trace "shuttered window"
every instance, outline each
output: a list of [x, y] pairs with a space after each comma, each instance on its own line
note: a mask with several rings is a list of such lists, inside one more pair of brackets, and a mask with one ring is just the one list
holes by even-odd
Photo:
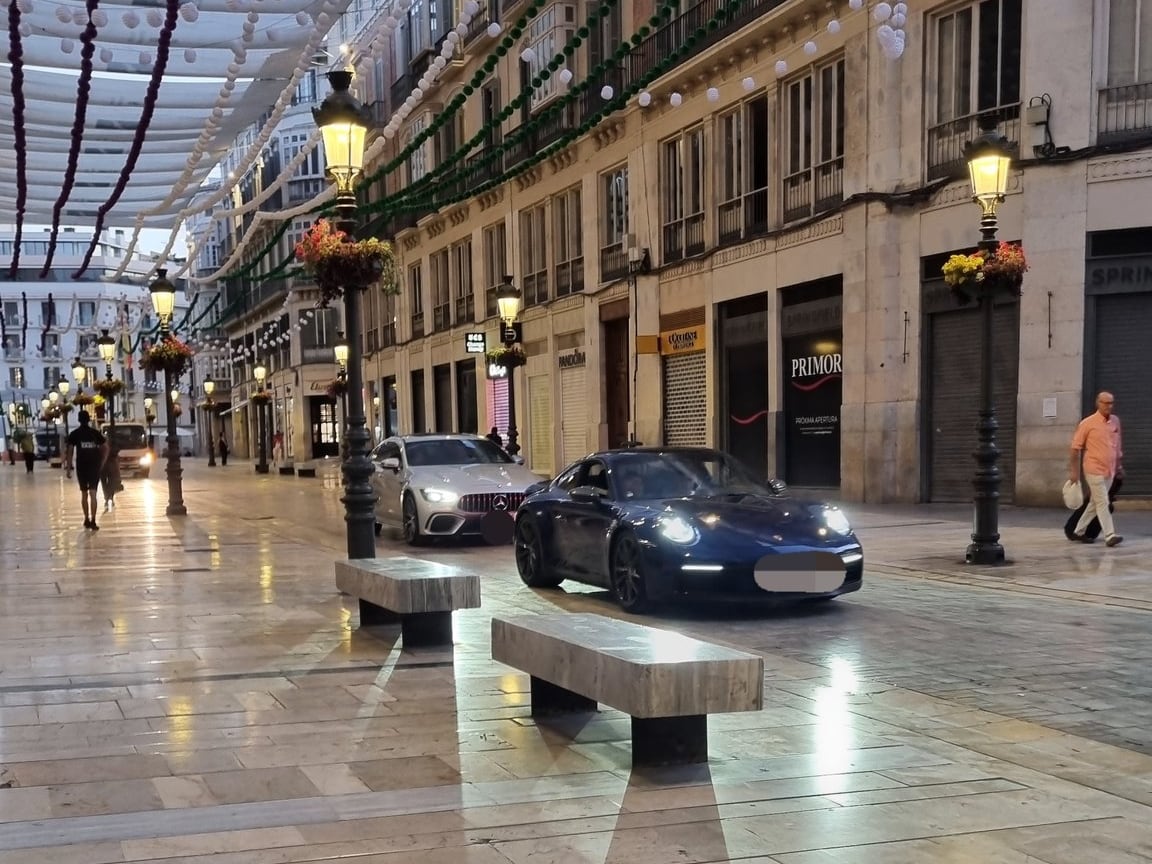
[[665, 396], [664, 419], [664, 444], [671, 446], [705, 446], [707, 438], [706, 352], [666, 357], [664, 361], [664, 390]]
[[553, 473], [554, 449], [553, 443], [552, 406], [553, 393], [549, 374], [528, 376], [528, 388], [530, 435], [531, 446], [528, 455], [530, 470], [549, 476]]
[[559, 373], [562, 411], [561, 468], [588, 454], [589, 450], [587, 442], [589, 423], [585, 366], [561, 369]]
[[[1095, 296], [1095, 384], [1085, 395], [1085, 405], [1092, 406], [1097, 391], [1108, 390], [1116, 397], [1116, 414], [1121, 420], [1123, 439], [1124, 494], [1152, 495], [1152, 391], [1148, 383], [1149, 364], [1146, 359], [1149, 337], [1152, 332], [1152, 296], [1145, 292]], [[1083, 413], [1096, 409], [1088, 406]]]

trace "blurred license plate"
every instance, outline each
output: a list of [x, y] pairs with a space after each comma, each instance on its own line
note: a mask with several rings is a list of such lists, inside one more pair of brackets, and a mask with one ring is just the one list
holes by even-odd
[[845, 578], [845, 566], [840, 556], [833, 553], [810, 552], [772, 555], [765, 556], [757, 562], [754, 573], [755, 582], [763, 591], [797, 593], [829, 593], [840, 587]]

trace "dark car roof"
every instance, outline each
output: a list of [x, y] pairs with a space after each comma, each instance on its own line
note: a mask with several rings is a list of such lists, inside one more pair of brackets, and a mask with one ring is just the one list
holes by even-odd
[[654, 446], [638, 446], [640, 447], [618, 448], [600, 451], [589, 455], [584, 459], [612, 457], [639, 453], [652, 455], [699, 454], [715, 454], [721, 452], [713, 448], [703, 447], [677, 446], [666, 447]]

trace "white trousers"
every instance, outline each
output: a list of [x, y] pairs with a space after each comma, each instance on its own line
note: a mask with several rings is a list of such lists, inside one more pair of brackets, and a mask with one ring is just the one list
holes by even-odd
[[1110, 476], [1085, 473], [1085, 479], [1089, 488], [1090, 498], [1089, 505], [1085, 509], [1075, 529], [1074, 533], [1082, 536], [1093, 519], [1098, 517], [1105, 540], [1114, 535], [1115, 531], [1112, 515], [1109, 509], [1109, 491], [1112, 479]]

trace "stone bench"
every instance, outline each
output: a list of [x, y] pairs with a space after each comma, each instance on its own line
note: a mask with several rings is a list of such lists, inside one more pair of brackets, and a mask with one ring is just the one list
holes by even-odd
[[480, 608], [480, 576], [456, 568], [406, 557], [391, 558], [339, 560], [335, 563], [336, 585], [341, 592], [359, 599], [360, 627], [400, 622], [405, 647], [453, 644], [452, 612], [458, 609]]
[[593, 614], [552, 614], [492, 618], [492, 658], [531, 675], [531, 716], [596, 711], [598, 702], [631, 715], [634, 765], [679, 764], [708, 760], [707, 723], [708, 714], [760, 710], [763, 705], [763, 661], [761, 657], [663, 630]]
[[297, 477], [311, 477], [313, 478], [317, 476], [317, 470], [314, 462], [305, 462], [295, 466], [295, 472]]

